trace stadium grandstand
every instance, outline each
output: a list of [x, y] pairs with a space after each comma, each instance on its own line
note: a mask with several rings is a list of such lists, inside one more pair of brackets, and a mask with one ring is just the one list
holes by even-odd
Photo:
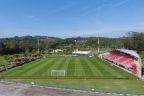
[[115, 65], [116, 65], [126, 71], [127, 71], [132, 74], [139, 77], [140, 79], [142, 76], [142, 62], [140, 57], [137, 52], [133, 51], [134, 50], [120, 49], [116, 49], [112, 50], [108, 52], [104, 53], [100, 55], [101, 58], [110, 62], [114, 64]]

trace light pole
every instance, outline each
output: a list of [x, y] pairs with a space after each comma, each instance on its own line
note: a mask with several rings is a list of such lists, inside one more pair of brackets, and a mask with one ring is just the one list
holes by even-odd
[[48, 41], [49, 37], [47, 37], [47, 55], [48, 53], [48, 47], [49, 49]]
[[99, 39], [99, 34], [98, 32], [97, 39], [97, 51], [99, 54], [100, 50], [100, 39], [99, 41], [100, 37]]
[[78, 40], [74, 40], [75, 44], [75, 49], [76, 47], [76, 41]]
[[98, 39], [98, 43], [97, 41], [98, 47], [97, 49], [98, 51], [99, 54], [99, 36]]
[[37, 50], [38, 56], [40, 52], [39, 51], [39, 36], [37, 39], [37, 44], [38, 48]]

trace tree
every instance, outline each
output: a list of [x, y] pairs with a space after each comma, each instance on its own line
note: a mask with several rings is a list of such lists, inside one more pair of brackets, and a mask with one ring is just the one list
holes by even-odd
[[142, 32], [128, 32], [128, 38], [127, 36], [124, 40], [124, 44], [125, 48], [131, 49], [132, 50], [136, 50], [138, 52], [144, 51], [144, 33]]

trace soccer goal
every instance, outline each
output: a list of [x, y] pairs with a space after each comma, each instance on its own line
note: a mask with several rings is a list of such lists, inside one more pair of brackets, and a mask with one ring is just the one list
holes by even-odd
[[61, 76], [65, 76], [66, 75], [66, 71], [64, 70], [51, 70], [50, 72], [50, 76], [57, 76], [55, 77]]

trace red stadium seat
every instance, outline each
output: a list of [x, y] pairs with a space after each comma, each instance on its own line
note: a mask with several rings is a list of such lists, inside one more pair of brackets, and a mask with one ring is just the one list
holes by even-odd
[[135, 63], [135, 59], [133, 57], [126, 54], [125, 54], [118, 52], [110, 52], [107, 54], [105, 54], [101, 57], [103, 58], [110, 61], [122, 66], [128, 69], [130, 69], [131, 72], [135, 74], [137, 73], [137, 67]]

